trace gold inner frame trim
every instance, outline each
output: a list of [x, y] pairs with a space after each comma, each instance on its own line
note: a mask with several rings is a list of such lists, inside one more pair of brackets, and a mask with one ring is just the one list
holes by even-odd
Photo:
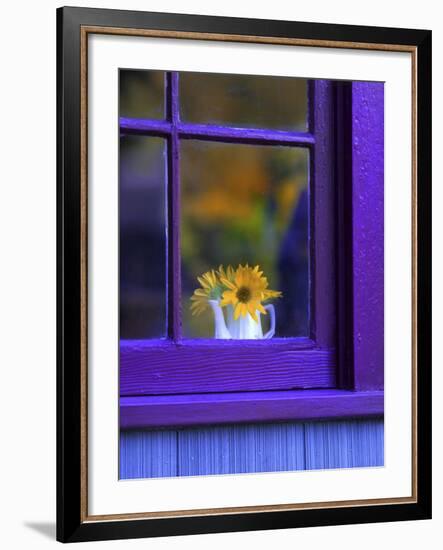
[[[416, 503], [418, 494], [417, 465], [417, 50], [416, 46], [373, 43], [320, 40], [190, 32], [111, 27], [82, 26], [80, 31], [81, 121], [81, 180], [80, 184], [81, 218], [80, 238], [81, 242], [81, 400], [81, 482], [80, 515], [82, 523], [113, 521], [205, 516], [304, 510], [361, 506], [372, 506]], [[411, 294], [412, 326], [412, 445], [411, 453], [412, 477], [411, 481], [412, 493], [411, 497], [400, 497], [358, 500], [232, 507], [101, 515], [88, 515], [88, 343], [87, 339], [88, 299], [88, 148], [88, 34], [99, 34], [146, 37], [281, 45], [294, 46], [404, 52], [411, 54], [412, 95], [412, 115], [411, 119], [412, 141], [412, 290]]]

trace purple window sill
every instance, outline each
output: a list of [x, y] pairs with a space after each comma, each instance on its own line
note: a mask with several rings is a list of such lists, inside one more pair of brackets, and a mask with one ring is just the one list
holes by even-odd
[[234, 423], [295, 421], [382, 416], [384, 408], [384, 391], [368, 391], [326, 390], [304, 390], [200, 394], [120, 397], [120, 428], [124, 429], [174, 427]]

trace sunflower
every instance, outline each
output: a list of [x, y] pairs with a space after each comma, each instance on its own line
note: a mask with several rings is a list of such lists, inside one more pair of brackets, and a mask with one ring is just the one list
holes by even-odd
[[231, 305], [234, 310], [234, 319], [236, 320], [241, 316], [245, 317], [249, 313], [254, 320], [259, 321], [256, 312], [267, 313], [261, 302], [267, 299], [281, 297], [281, 292], [267, 289], [268, 283], [267, 278], [263, 276], [263, 272], [259, 270], [258, 265], [253, 268], [246, 264], [245, 266], [239, 265], [236, 271], [229, 277], [224, 277], [220, 276], [221, 283], [227, 288], [222, 295], [221, 306]]
[[213, 270], [210, 271], [206, 272], [200, 277], [196, 277], [202, 287], [195, 290], [191, 298], [191, 310], [193, 315], [199, 315], [208, 307], [208, 300], [213, 299], [217, 300], [221, 298], [222, 288], [217, 273]]

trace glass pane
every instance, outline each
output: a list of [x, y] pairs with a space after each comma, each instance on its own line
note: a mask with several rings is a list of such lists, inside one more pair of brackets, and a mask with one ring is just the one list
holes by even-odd
[[133, 118], [164, 119], [164, 71], [158, 71], [134, 70], [120, 69], [119, 73], [120, 81], [120, 103], [119, 108], [120, 116]]
[[120, 302], [120, 338], [125, 339], [150, 338], [164, 337], [166, 333], [166, 223], [165, 192], [166, 184], [165, 141], [160, 138], [132, 136], [120, 137]]
[[183, 120], [188, 122], [224, 124], [225, 125], [306, 131], [307, 91], [307, 80], [285, 77], [196, 73], [185, 73], [180, 73], [181, 112]]
[[[309, 152], [304, 149], [285, 147], [212, 143], [188, 140], [182, 142], [182, 219], [181, 223], [183, 330], [185, 337], [215, 337], [215, 327], [224, 326], [214, 322], [216, 312], [211, 309], [208, 298], [218, 300], [227, 325], [239, 301], [255, 308], [251, 292], [264, 291], [262, 276], [266, 277], [269, 284], [267, 288], [281, 292], [283, 296], [259, 300], [263, 307], [270, 303], [275, 307], [276, 328], [275, 337], [308, 336], [308, 193], [307, 189]], [[212, 269], [217, 270], [220, 264], [232, 266], [240, 277], [234, 283], [234, 296], [230, 294], [231, 302], [224, 305], [226, 287], [220, 275], [215, 272], [216, 282], [210, 276], [200, 284], [197, 277]], [[250, 332], [241, 332], [239, 323], [231, 323], [233, 328], [229, 335], [238, 338], [257, 338]], [[266, 309], [266, 314], [261, 317], [263, 335], [268, 329], [272, 313]], [[259, 277], [250, 272], [257, 264], [264, 275]], [[248, 319], [249, 312], [242, 311], [239, 318]], [[194, 290], [200, 287], [202, 291], [191, 300]]]

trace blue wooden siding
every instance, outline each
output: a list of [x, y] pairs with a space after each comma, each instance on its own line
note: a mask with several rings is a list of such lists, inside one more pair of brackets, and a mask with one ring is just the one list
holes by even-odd
[[220, 426], [169, 430], [146, 430], [122, 431], [120, 441], [120, 479], [262, 472], [373, 466], [382, 466], [384, 462], [384, 431], [382, 419], [315, 422], [299, 422], [279, 424], [259, 424]]

